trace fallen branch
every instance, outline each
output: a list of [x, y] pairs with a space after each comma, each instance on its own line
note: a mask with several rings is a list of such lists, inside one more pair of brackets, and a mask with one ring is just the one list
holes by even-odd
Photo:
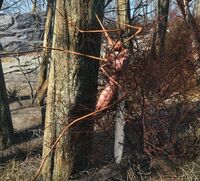
[[83, 176], [77, 179], [72, 179], [69, 181], [95, 181], [99, 180], [99, 181], [103, 180], [107, 180], [112, 178], [116, 178], [116, 179], [120, 177], [121, 175], [125, 174], [128, 169], [129, 165], [129, 162], [126, 162], [125, 165], [120, 165], [120, 166], [114, 163], [110, 163], [97, 171], [93, 173], [90, 173], [90, 171], [86, 172], [87, 173]]

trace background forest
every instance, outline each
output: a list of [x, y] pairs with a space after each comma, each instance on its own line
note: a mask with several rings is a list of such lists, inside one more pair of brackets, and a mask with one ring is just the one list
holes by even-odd
[[88, 181], [100, 181], [171, 180], [200, 180], [200, 62], [200, 0], [48, 0], [0, 0], [0, 168], [0, 180], [12, 180], [21, 181], [32, 180], [61, 181], [65, 180]]

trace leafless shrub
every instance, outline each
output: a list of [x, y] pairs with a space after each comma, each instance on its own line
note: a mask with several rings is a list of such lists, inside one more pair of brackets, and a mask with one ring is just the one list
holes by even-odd
[[15, 85], [14, 87], [10, 87], [10, 85], [7, 89], [7, 96], [10, 98], [14, 98], [18, 97], [19, 93], [20, 95], [21, 90], [25, 89], [24, 88], [23, 86], [17, 86]]

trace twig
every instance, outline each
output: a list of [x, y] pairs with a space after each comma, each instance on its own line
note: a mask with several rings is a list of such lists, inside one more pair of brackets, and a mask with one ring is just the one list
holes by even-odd
[[19, 0], [10, 5], [0, 10], [1, 11], [7, 10], [8, 9], [20, 2], [22, 0]]
[[28, 73], [25, 73], [21, 66], [19, 56], [15, 56], [15, 57], [17, 60], [19, 64], [19, 68], [21, 72], [24, 76], [27, 81], [28, 84], [30, 88], [30, 93], [31, 101], [32, 105], [34, 101], [33, 99], [34, 95], [34, 91], [30, 81], [26, 74]]

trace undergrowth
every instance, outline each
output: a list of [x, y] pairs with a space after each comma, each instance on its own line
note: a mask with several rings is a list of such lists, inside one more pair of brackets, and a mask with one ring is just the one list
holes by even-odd
[[35, 155], [37, 156], [34, 156], [27, 158], [23, 161], [19, 161], [13, 160], [7, 163], [0, 165], [0, 180], [5, 181], [23, 181], [32, 180], [41, 160], [40, 156], [39, 155]]

